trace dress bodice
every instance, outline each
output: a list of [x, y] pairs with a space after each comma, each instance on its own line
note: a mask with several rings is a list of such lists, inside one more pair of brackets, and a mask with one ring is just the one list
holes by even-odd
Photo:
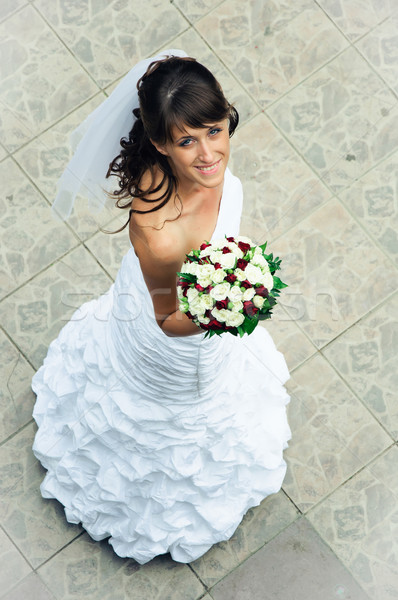
[[[124, 258], [113, 288], [113, 311], [108, 325], [110, 342], [115, 349], [115, 369], [121, 369], [123, 373], [132, 373], [135, 379], [141, 370], [145, 369], [145, 377], [152, 371], [157, 384], [155, 389], [159, 389], [159, 379], [164, 381], [165, 398], [175, 397], [176, 371], [183, 382], [191, 403], [194, 399], [211, 393], [219, 373], [227, 366], [227, 353], [223, 351], [225, 336], [217, 336], [204, 340], [205, 333], [183, 337], [169, 337], [159, 327], [156, 321], [151, 297], [144, 280], [139, 261], [132, 246]], [[227, 168], [217, 221], [211, 240], [238, 234], [242, 209], [242, 187], [239, 180]], [[137, 362], [131, 366], [131, 356]], [[193, 359], [187, 362], [187, 355]], [[164, 371], [159, 374], [159, 368]]]

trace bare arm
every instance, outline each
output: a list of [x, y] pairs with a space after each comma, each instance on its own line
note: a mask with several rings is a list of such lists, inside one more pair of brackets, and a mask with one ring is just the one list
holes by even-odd
[[142, 272], [153, 303], [156, 321], [166, 335], [171, 337], [178, 336], [187, 336], [202, 333], [201, 329], [197, 326], [183, 313], [178, 308], [179, 304], [177, 296], [177, 273], [180, 269], [185, 258], [185, 252], [181, 240], [173, 240], [157, 232], [139, 231], [134, 227], [135, 231], [134, 240], [134, 247], [140, 262]]

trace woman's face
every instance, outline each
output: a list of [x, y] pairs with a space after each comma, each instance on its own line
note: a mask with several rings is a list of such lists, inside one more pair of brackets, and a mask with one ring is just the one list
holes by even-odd
[[220, 122], [210, 124], [203, 128], [184, 127], [183, 131], [175, 127], [172, 133], [173, 141], [163, 146], [155, 145], [157, 149], [168, 157], [181, 188], [189, 190], [195, 183], [207, 188], [217, 187], [223, 182], [225, 170], [228, 162], [230, 150], [230, 142], [228, 124], [228, 118]]

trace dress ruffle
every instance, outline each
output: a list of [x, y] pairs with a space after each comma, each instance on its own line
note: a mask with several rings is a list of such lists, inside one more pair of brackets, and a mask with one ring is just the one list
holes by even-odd
[[173, 559], [185, 563], [197, 559], [215, 543], [230, 538], [248, 509], [280, 489], [287, 468], [282, 454], [290, 435], [286, 414], [287, 394], [283, 385], [289, 376], [285, 362], [266, 330], [260, 326], [248, 337], [240, 339], [227, 334], [204, 341], [203, 335], [174, 338], [167, 337], [156, 324], [150, 298], [133, 247], [124, 259], [115, 283], [107, 294], [82, 306], [51, 344], [43, 365], [35, 375], [32, 386], [38, 396], [33, 415], [39, 426], [32, 451], [48, 471], [40, 487], [43, 498], [57, 498], [64, 506], [67, 521], [81, 524], [95, 541], [107, 538], [119, 556], [130, 557], [143, 564], [160, 554], [170, 552]]

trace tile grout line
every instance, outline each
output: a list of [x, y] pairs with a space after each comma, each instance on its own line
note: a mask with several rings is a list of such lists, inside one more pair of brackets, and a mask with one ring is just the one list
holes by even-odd
[[387, 430], [386, 426], [382, 423], [370, 409], [362, 400], [359, 394], [352, 388], [350, 383], [346, 380], [344, 376], [334, 365], [327, 357], [322, 351], [321, 353], [322, 357], [323, 357], [335, 373], [340, 381], [342, 382], [358, 400], [362, 406], [370, 416], [384, 431], [390, 439], [392, 444], [396, 442], [396, 441], [391, 433]]

